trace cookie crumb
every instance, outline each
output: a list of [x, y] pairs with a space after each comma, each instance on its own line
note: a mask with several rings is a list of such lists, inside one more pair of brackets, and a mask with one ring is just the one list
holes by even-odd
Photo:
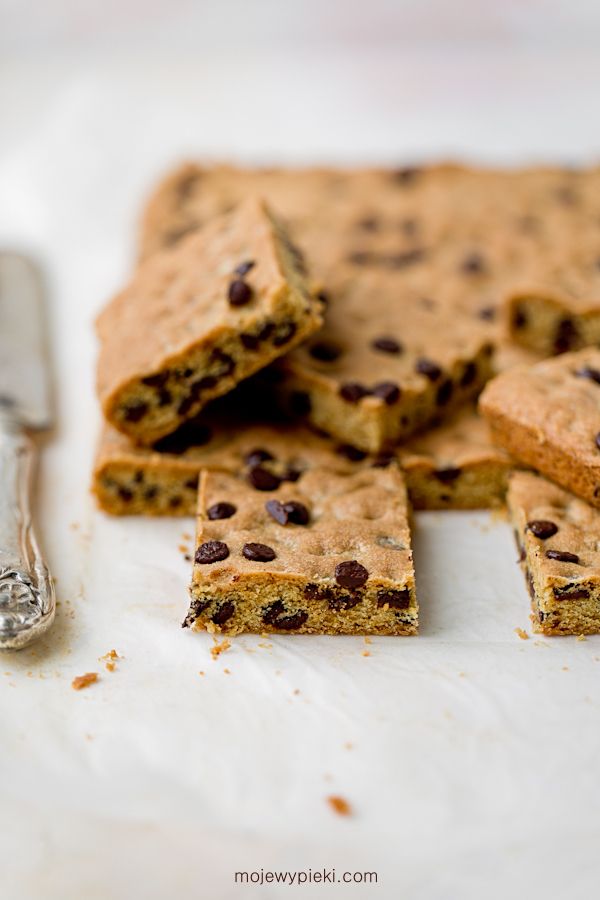
[[199, 670], [199, 675], [204, 677], [205, 676], [205, 672], [201, 670], [200, 672]]
[[331, 808], [337, 815], [344, 816], [348, 816], [352, 815], [352, 810], [347, 800], [339, 796], [328, 796], [327, 801]]
[[365, 650], [365, 651], [362, 652], [362, 656], [365, 657], [370, 657], [370, 652]]
[[563, 666], [562, 669], [562, 671], [569, 671], [569, 667], [567, 666]]
[[526, 640], [530, 639], [528, 634], [524, 629], [518, 627], [514, 629], [516, 633], [521, 640]]
[[355, 747], [354, 746], [352, 742], [347, 742], [344, 744], [344, 748], [347, 750], [351, 750]]
[[228, 674], [227, 675], [231, 674], [231, 672], [228, 668], [224, 668], [223, 670], [224, 674]]
[[72, 681], [71, 685], [74, 690], [80, 690], [86, 688], [92, 684], [98, 682], [98, 674], [94, 672], [90, 672], [80, 676], [75, 677]]
[[227, 651], [231, 647], [231, 643], [228, 639], [224, 639], [220, 644], [216, 639], [212, 639], [214, 640], [214, 645], [210, 649], [211, 657], [216, 660], [220, 655], [222, 653]]
[[368, 645], [372, 644], [372, 640], [369, 636], [365, 636], [364, 639], [364, 643]]
[[586, 641], [587, 639], [585, 635], [586, 634], [581, 634], [577, 635], [577, 641], [582, 642]]
[[105, 663], [105, 668], [110, 672], [114, 672], [116, 669], [116, 660], [123, 658], [119, 656], [116, 650], [112, 649], [105, 654], [99, 658], [99, 661]]

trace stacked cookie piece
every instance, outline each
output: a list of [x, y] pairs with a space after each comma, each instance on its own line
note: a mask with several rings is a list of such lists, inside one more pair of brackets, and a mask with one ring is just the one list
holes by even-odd
[[[600, 173], [545, 169], [510, 172], [476, 171], [453, 166], [398, 170], [253, 170], [187, 165], [160, 185], [144, 215], [140, 265], [126, 289], [108, 305], [97, 321], [101, 345], [98, 386], [106, 422], [95, 469], [94, 488], [102, 508], [115, 514], [200, 515], [188, 625], [226, 632], [414, 633], [418, 625], [408, 522], [408, 500], [417, 509], [486, 508], [503, 502], [508, 476], [519, 453], [498, 434], [497, 414], [483, 407], [495, 433], [476, 411], [476, 396], [497, 370], [512, 378], [543, 356], [576, 348], [592, 340], [600, 323], [600, 305], [592, 302], [600, 277], [592, 233], [600, 231]], [[587, 236], [575, 244], [574, 232]]]

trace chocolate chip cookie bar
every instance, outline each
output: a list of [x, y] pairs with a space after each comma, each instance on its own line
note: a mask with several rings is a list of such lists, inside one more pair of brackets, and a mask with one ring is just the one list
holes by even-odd
[[224, 633], [261, 632], [337, 634], [414, 634], [417, 630], [417, 609], [406, 494], [401, 474], [395, 465], [385, 469], [367, 468], [350, 474], [319, 468], [308, 469], [295, 482], [285, 482], [267, 495], [234, 473], [203, 470], [200, 481], [198, 535], [191, 589], [191, 605], [183, 626]]
[[600, 633], [600, 513], [584, 501], [534, 473], [514, 472], [509, 479], [508, 505], [520, 554], [520, 563], [524, 572], [531, 598], [533, 626], [536, 631], [549, 635], [572, 635]]
[[189, 236], [174, 248], [159, 253], [140, 266], [128, 287], [110, 303], [97, 320], [101, 346], [98, 371], [98, 389], [105, 418], [116, 428], [141, 444], [152, 444], [198, 413], [210, 399], [230, 391], [233, 386], [293, 347], [321, 325], [321, 302], [308, 291], [302, 258], [268, 208], [259, 200], [249, 199], [232, 212], [213, 221], [201, 232]]
[[504, 502], [508, 475], [512, 467], [511, 459], [505, 451], [493, 444], [487, 422], [480, 417], [473, 406], [469, 404], [460, 410], [449, 421], [414, 438], [397, 450], [398, 457], [404, 472], [410, 499], [414, 509], [481, 509], [498, 507]]
[[588, 348], [583, 350], [540, 362], [531, 367], [516, 367], [499, 375], [488, 384], [480, 399], [480, 410], [490, 423], [494, 440], [520, 462], [532, 467], [567, 489], [582, 497], [594, 506], [600, 507], [600, 349]]

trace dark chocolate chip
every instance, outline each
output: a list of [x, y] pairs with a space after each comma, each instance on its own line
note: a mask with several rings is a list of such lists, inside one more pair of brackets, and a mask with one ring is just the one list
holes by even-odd
[[340, 563], [335, 567], [335, 577], [338, 584], [343, 587], [352, 590], [360, 587], [364, 585], [369, 576], [368, 570], [358, 562], [353, 560]]
[[372, 462], [372, 468], [386, 468], [390, 465], [394, 458], [394, 455], [390, 453], [381, 453], [374, 458]]
[[128, 422], [135, 423], [141, 420], [146, 414], [149, 408], [147, 403], [143, 401], [133, 401], [125, 406], [123, 412], [123, 418]]
[[262, 617], [264, 623], [280, 630], [295, 630], [301, 627], [308, 620], [308, 612], [304, 611], [299, 611], [293, 614], [285, 616], [285, 606], [281, 600], [278, 600], [264, 609]]
[[554, 344], [554, 349], [555, 353], [559, 354], [567, 352], [573, 348], [577, 342], [579, 337], [577, 329], [572, 319], [565, 317], [560, 322], [557, 329]]
[[226, 543], [214, 540], [202, 543], [198, 548], [195, 555], [195, 562], [199, 564], [212, 564], [226, 559], [229, 555], [229, 549]]
[[476, 364], [472, 360], [466, 364], [463, 372], [460, 379], [459, 384], [462, 388], [470, 386], [475, 380], [477, 376], [477, 368]]
[[410, 186], [415, 182], [421, 173], [422, 170], [416, 167], [405, 167], [400, 169], [399, 169], [392, 173], [392, 177], [395, 182], [403, 186]]
[[478, 311], [479, 318], [485, 321], [494, 321], [496, 317], [497, 311], [495, 307], [491, 306], [483, 307]]
[[373, 395], [383, 400], [388, 405], [392, 405], [398, 401], [401, 395], [401, 390], [394, 382], [380, 382], [375, 385], [372, 390]]
[[442, 369], [434, 362], [426, 358], [421, 358], [416, 361], [415, 367], [415, 371], [419, 374], [423, 375], [431, 381], [436, 381], [441, 377]]
[[283, 503], [276, 500], [272, 500], [265, 503], [265, 508], [275, 521], [282, 525], [289, 523], [301, 525], [306, 525], [309, 521], [309, 513], [305, 505], [296, 501], [288, 501]]
[[474, 252], [469, 254], [462, 260], [460, 268], [465, 274], [482, 274], [487, 268], [484, 258], [481, 253]]
[[410, 605], [410, 589], [406, 588], [402, 590], [380, 590], [377, 594], [377, 606], [381, 607], [386, 605], [393, 609], [407, 609]]
[[214, 520], [227, 519], [231, 517], [236, 513], [237, 509], [234, 504], [227, 502], [217, 502], [209, 507], [207, 510], [207, 516], [209, 520]]
[[553, 588], [554, 597], [558, 600], [570, 600], [589, 599], [590, 595], [590, 592], [588, 588], [579, 586], [576, 584], [568, 584], [562, 588], [556, 587]]
[[218, 371], [214, 376], [206, 376], [210, 378], [217, 376], [219, 377], [228, 375], [234, 371], [236, 364], [234, 359], [229, 354], [225, 353], [219, 348], [215, 348], [212, 352], [210, 356], [209, 364], [219, 363], [219, 367]]
[[181, 455], [191, 447], [203, 446], [210, 441], [212, 437], [212, 433], [208, 426], [202, 424], [196, 421], [192, 421], [182, 425], [181, 427], [171, 434], [160, 439], [153, 444], [153, 448], [156, 452], [177, 455]]
[[328, 605], [330, 609], [337, 610], [345, 610], [353, 608], [362, 600], [360, 593], [339, 593], [332, 593], [332, 596], [328, 600]]
[[517, 330], [524, 328], [528, 323], [528, 319], [524, 309], [521, 305], [515, 305], [512, 314], [512, 327]]
[[353, 403], [358, 403], [363, 398], [369, 395], [370, 393], [369, 389], [357, 382], [345, 382], [339, 386], [339, 393], [342, 398], [348, 402]]
[[265, 491], [270, 491], [275, 490], [280, 486], [281, 480], [278, 476], [272, 473], [264, 467], [258, 465], [251, 468], [246, 476], [249, 482], [256, 490]]
[[292, 466], [287, 466], [284, 470], [281, 475], [281, 480], [295, 483], [298, 481], [302, 473], [300, 470]]
[[354, 462], [358, 462], [363, 460], [367, 457], [367, 453], [349, 444], [341, 444], [336, 447], [336, 452], [341, 455]]
[[545, 555], [549, 559], [567, 563], [580, 564], [580, 559], [578, 555], [567, 551], [547, 550]]
[[226, 601], [220, 605], [210, 619], [214, 624], [221, 625], [230, 619], [235, 614], [235, 604], [231, 601]]
[[247, 466], [252, 467], [256, 466], [263, 462], [274, 460], [274, 456], [267, 450], [263, 448], [255, 448], [244, 455], [244, 462]]
[[252, 542], [244, 544], [242, 551], [243, 556], [250, 561], [263, 562], [269, 562], [275, 559], [277, 554], [272, 548], [265, 544]]
[[163, 387], [169, 379], [169, 372], [168, 371], [164, 372], [161, 372], [145, 377], [141, 379], [142, 383], [148, 386], [153, 387]]
[[526, 528], [528, 530], [536, 537], [542, 540], [546, 540], [554, 535], [559, 531], [558, 527], [554, 522], [547, 520], [534, 520], [527, 523]]
[[308, 583], [304, 589], [304, 595], [307, 599], [318, 600], [329, 599], [334, 596], [334, 592], [332, 588], [314, 583]]
[[249, 260], [241, 263], [234, 269], [234, 274], [238, 275], [243, 278], [255, 265], [255, 260]]
[[157, 398], [158, 406], [161, 407], [168, 405], [172, 402], [173, 397], [171, 391], [165, 388], [160, 388], [157, 394]]
[[272, 341], [273, 346], [278, 347], [283, 345], [290, 341], [295, 334], [297, 329], [295, 322], [285, 322], [275, 328], [275, 332]]
[[229, 304], [234, 307], [238, 307], [246, 305], [252, 299], [252, 289], [247, 283], [240, 278], [231, 282], [228, 289], [228, 296]]
[[211, 601], [210, 599], [206, 600], [194, 599], [191, 603], [187, 614], [182, 624], [182, 628], [188, 628], [194, 625], [197, 619], [204, 610], [209, 606]]
[[139, 484], [141, 484], [144, 480], [144, 472], [141, 470], [137, 470], [134, 475], [133, 479], [134, 483]]
[[399, 355], [403, 350], [402, 344], [393, 337], [386, 336], [382, 336], [373, 340], [371, 345], [373, 349], [393, 355]]
[[449, 402], [452, 396], [454, 386], [451, 379], [445, 379], [439, 387], [436, 394], [436, 404], [439, 406], [444, 406]]
[[152, 485], [147, 487], [144, 491], [144, 499], [148, 501], [155, 499], [159, 492], [157, 486]]
[[588, 379], [600, 385], [600, 370], [591, 367], [585, 366], [575, 371], [574, 375], [577, 377], [584, 378]]
[[325, 306], [328, 306], [330, 302], [330, 297], [328, 293], [324, 291], [319, 291], [316, 295], [317, 299]]
[[312, 345], [309, 350], [310, 355], [316, 360], [324, 362], [332, 362], [339, 358], [342, 351], [338, 346], [330, 342], [325, 341], [321, 341]]
[[191, 394], [182, 399], [178, 405], [177, 409], [177, 413], [182, 416], [186, 415], [198, 400]]
[[128, 488], [120, 485], [117, 489], [118, 494], [121, 500], [126, 503], [130, 502], [133, 498], [133, 492]]
[[434, 477], [444, 484], [449, 484], [455, 481], [463, 473], [460, 467], [444, 467], [446, 468], [436, 469], [433, 472]]
[[289, 407], [292, 414], [299, 416], [305, 416], [309, 414], [311, 410], [311, 401], [308, 393], [301, 391], [293, 391], [289, 397]]
[[600, 449], [600, 432], [596, 434], [595, 439], [595, 443], [597, 448]]
[[182, 506], [183, 502], [183, 498], [179, 495], [175, 495], [168, 500], [169, 508], [176, 509]]
[[184, 487], [195, 492], [198, 488], [198, 482], [199, 480], [197, 476], [187, 479], [184, 483]]
[[249, 351], [254, 351], [258, 349], [260, 342], [258, 336], [247, 333], [240, 333], [239, 337], [242, 344], [245, 349]]

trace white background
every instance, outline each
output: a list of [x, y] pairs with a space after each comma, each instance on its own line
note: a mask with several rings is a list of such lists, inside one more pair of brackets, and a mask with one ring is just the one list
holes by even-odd
[[[0, 894], [3, 900], [94, 900], [98, 898], [264, 898], [294, 896], [462, 900], [515, 897], [588, 899], [598, 893], [600, 639], [518, 639], [515, 627], [529, 628], [527, 599], [507, 524], [484, 514], [418, 515], [415, 545], [423, 633], [415, 639], [306, 638], [241, 638], [216, 662], [210, 657], [211, 638], [181, 631], [189, 569], [178, 548], [192, 521], [110, 520], [94, 510], [88, 489], [98, 417], [93, 392], [93, 315], [127, 275], [135, 253], [135, 226], [143, 199], [162, 170], [186, 156], [263, 161], [395, 161], [452, 155], [488, 161], [583, 161], [600, 156], [600, 6], [592, 2], [337, 2], [135, 0], [0, 2], [0, 243], [34, 251], [46, 264], [49, 279], [59, 423], [44, 452], [36, 512], [61, 601], [54, 633], [34, 650], [0, 657]], [[322, 868], [378, 871], [377, 887], [252, 888], [233, 885], [235, 870]], [[331, 793], [348, 799], [355, 815], [336, 818], [325, 801]], [[70, 679], [87, 671], [101, 672], [100, 683], [77, 694]], [[106, 672], [97, 658], [113, 647], [124, 656], [115, 673]]]

